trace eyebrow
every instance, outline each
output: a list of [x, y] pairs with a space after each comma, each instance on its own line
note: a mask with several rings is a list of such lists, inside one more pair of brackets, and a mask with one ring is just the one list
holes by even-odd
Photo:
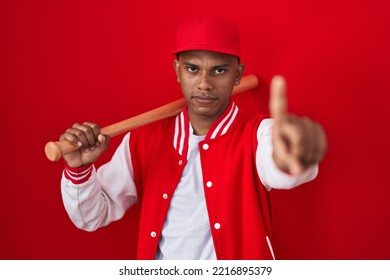
[[[216, 65], [210, 68], [215, 69], [222, 68], [226, 68], [230, 67], [230, 64], [223, 64], [219, 65]], [[194, 67], [199, 68], [199, 65], [194, 64], [189, 62], [184, 62], [183, 64], [188, 67]]]

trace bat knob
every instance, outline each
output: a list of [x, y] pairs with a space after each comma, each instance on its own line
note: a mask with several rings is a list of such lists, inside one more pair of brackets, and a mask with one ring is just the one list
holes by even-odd
[[48, 142], [45, 146], [45, 153], [47, 157], [50, 161], [58, 161], [62, 156], [62, 152], [60, 146], [55, 142]]

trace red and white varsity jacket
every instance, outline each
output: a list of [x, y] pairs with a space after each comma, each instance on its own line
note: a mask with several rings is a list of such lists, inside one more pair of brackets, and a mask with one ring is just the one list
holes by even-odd
[[[71, 219], [78, 227], [87, 230], [94, 230], [122, 217], [127, 209], [136, 203], [141, 204], [138, 250], [138, 259], [154, 259], [171, 199], [187, 162], [187, 154], [189, 131], [189, 123], [187, 111], [185, 110], [177, 116], [131, 131], [129, 146], [117, 150], [113, 158], [122, 158], [121, 165], [113, 167], [113, 163], [109, 163], [101, 167], [97, 173], [92, 166], [76, 169], [66, 168], [62, 181], [62, 190], [64, 203]], [[258, 147], [257, 134], [258, 128], [265, 115], [250, 117], [242, 113], [233, 101], [221, 117], [213, 124], [205, 138], [199, 145], [204, 191], [211, 231], [217, 259], [273, 259], [273, 254], [269, 241], [270, 227], [269, 194], [259, 177], [256, 162], [256, 155], [262, 147]], [[316, 170], [310, 170], [299, 183], [313, 179], [318, 174]]]

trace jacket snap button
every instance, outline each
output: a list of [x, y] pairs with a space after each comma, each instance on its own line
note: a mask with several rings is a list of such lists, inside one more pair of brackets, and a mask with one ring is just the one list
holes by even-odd
[[202, 145], [204, 146], [202, 146], [204, 150], [208, 150], [209, 149], [209, 145], [206, 143], [204, 144]]
[[169, 198], [168, 197], [168, 196], [165, 192], [163, 195], [164, 200], [165, 199]]
[[182, 159], [181, 161], [180, 159], [178, 162], [178, 165], [182, 165], [183, 163]]
[[156, 232], [152, 231], [150, 235], [152, 236], [150, 237], [154, 237], [152, 238], [156, 237]]
[[221, 227], [220, 223], [215, 223], [214, 226], [215, 229], [220, 229]]
[[213, 183], [210, 181], [209, 180], [206, 184], [206, 186], [210, 188], [211, 186], [212, 188]]

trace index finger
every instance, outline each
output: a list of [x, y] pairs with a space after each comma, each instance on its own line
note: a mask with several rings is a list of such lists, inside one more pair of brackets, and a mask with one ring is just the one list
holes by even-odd
[[286, 84], [285, 80], [282, 76], [278, 75], [272, 78], [270, 88], [270, 95], [269, 110], [272, 118], [276, 120], [277, 121], [284, 119], [287, 117], [287, 107], [286, 88]]

